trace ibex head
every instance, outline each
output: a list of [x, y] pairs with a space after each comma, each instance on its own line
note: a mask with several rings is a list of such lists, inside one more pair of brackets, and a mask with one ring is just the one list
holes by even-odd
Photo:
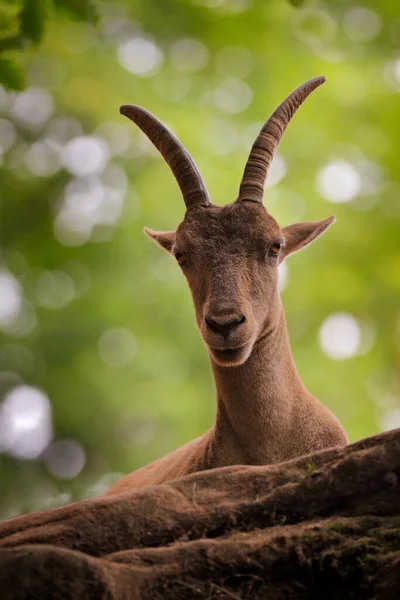
[[186, 207], [185, 217], [175, 231], [157, 232], [146, 228], [145, 233], [154, 240], [165, 250], [175, 257], [188, 281], [192, 295], [199, 329], [214, 361], [223, 366], [234, 366], [243, 363], [249, 356], [256, 341], [265, 335], [276, 323], [280, 313], [278, 286], [278, 265], [291, 253], [301, 249], [319, 236], [334, 220], [334, 216], [318, 222], [298, 223], [282, 228], [263, 206], [264, 186], [275, 150], [292, 116], [310, 93], [325, 81], [322, 76], [302, 84], [282, 102], [264, 125], [251, 150], [243, 175], [238, 198], [234, 203], [220, 207], [212, 204], [207, 189], [193, 160], [175, 136], [152, 114], [137, 106], [123, 105], [120, 112], [136, 123], [156, 146], [170, 167], [180, 187]]

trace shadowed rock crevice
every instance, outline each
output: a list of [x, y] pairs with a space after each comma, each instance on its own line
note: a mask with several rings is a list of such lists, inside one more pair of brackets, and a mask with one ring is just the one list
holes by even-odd
[[389, 599], [398, 597], [400, 576], [400, 429], [361, 441], [346, 448], [328, 450], [277, 465], [259, 467], [239, 466], [198, 473], [170, 483], [112, 497], [103, 497], [11, 520], [0, 525], [0, 582], [3, 600], [26, 598], [108, 598], [118, 600], [128, 598], [191, 598], [328, 599], [357, 598]]

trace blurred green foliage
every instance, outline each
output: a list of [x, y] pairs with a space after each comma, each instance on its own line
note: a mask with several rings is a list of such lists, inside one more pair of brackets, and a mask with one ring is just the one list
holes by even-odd
[[61, 9], [73, 18], [91, 23], [96, 23], [98, 19], [98, 4], [96, 0], [0, 0], [0, 52], [7, 56], [0, 56], [0, 81], [5, 88], [16, 90], [22, 90], [25, 86], [24, 72], [18, 61], [14, 59], [14, 55], [19, 55], [18, 51], [25, 51], [31, 42], [36, 45], [42, 41], [46, 28], [49, 13], [53, 13], [57, 9]]
[[[266, 206], [282, 225], [336, 214], [338, 221], [316, 244], [289, 259], [282, 293], [296, 364], [307, 387], [336, 413], [354, 440], [400, 424], [399, 380], [400, 218], [398, 151], [400, 128], [400, 17], [392, 0], [353, 5], [344, 0], [293, 2], [282, 0], [148, 0], [104, 2], [65, 0], [17, 3], [0, 1], [0, 78], [5, 88], [21, 89], [26, 72], [26, 89], [20, 93], [0, 89], [1, 224], [0, 309], [0, 476], [2, 517], [43, 508], [101, 492], [121, 472], [131, 471], [203, 432], [213, 422], [214, 392], [207, 356], [195, 326], [190, 296], [178, 266], [142, 235], [142, 226], [171, 229], [183, 218], [184, 207], [179, 190], [165, 163], [132, 124], [118, 115], [119, 104], [132, 102], [146, 107], [171, 126], [194, 157], [217, 204], [234, 201], [248, 151], [264, 119], [292, 89], [310, 77], [325, 74], [328, 82], [303, 105], [284, 136], [266, 194]], [[6, 398], [23, 384], [43, 391], [50, 400], [53, 445], [30, 461], [19, 451], [40, 420], [37, 414], [14, 419], [15, 439], [4, 429]]]

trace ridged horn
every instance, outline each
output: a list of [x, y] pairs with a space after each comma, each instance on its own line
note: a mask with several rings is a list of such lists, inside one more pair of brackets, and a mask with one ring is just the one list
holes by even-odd
[[265, 124], [253, 145], [248, 159], [245, 168], [240, 187], [238, 201], [244, 200], [262, 203], [264, 194], [264, 187], [275, 150], [279, 143], [287, 126], [297, 110], [311, 92], [325, 82], [325, 77], [321, 76], [307, 81], [294, 90], [278, 107], [269, 118]]
[[211, 202], [208, 191], [205, 185], [198, 169], [190, 155], [177, 138], [164, 124], [151, 113], [141, 107], [134, 105], [122, 105], [119, 112], [133, 121], [143, 131], [165, 159], [177, 181], [182, 193], [185, 204], [188, 209], [200, 205], [210, 205]]

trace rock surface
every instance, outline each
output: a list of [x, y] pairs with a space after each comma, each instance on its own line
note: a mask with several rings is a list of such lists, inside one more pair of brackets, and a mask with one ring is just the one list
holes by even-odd
[[276, 465], [259, 467], [237, 466], [198, 473], [167, 484], [117, 496], [102, 497], [31, 515], [23, 516], [0, 524], [0, 600], [46, 599], [83, 599], [126, 600], [168, 598], [175, 600], [190, 598], [219, 599], [359, 599], [394, 600], [400, 597], [400, 429], [363, 440], [345, 448], [328, 450]]

